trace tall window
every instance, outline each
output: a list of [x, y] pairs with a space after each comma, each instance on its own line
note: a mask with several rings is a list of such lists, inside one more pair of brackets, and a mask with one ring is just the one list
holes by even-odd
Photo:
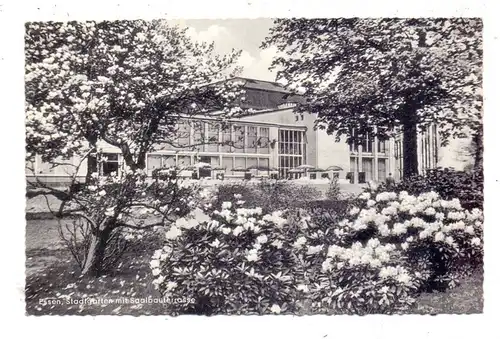
[[151, 176], [154, 170], [158, 169], [162, 167], [161, 165], [162, 159], [161, 155], [148, 155], [147, 158], [147, 168], [148, 176]]
[[258, 153], [263, 154], [268, 154], [270, 153], [269, 146], [269, 128], [265, 127], [260, 127], [259, 129], [258, 144]]
[[226, 175], [228, 175], [232, 174], [233, 162], [233, 157], [222, 157], [222, 166], [223, 168], [224, 166]]
[[385, 153], [386, 151], [386, 141], [379, 141], [378, 144], [378, 153]]
[[[289, 170], [301, 165], [304, 163], [304, 151], [305, 147], [304, 138], [304, 132], [302, 131], [281, 129], [279, 132], [278, 145], [279, 167], [280, 175], [287, 178]], [[296, 174], [295, 177], [300, 175]]]
[[108, 175], [114, 172], [118, 172], [119, 166], [119, 154], [117, 153], [106, 153], [102, 154], [102, 174], [104, 175]]
[[164, 168], [175, 167], [176, 165], [176, 159], [175, 155], [162, 155], [162, 167]]
[[427, 163], [429, 168], [433, 167], [434, 166], [433, 161], [434, 155], [437, 151], [433, 144], [432, 135], [431, 137], [432, 127], [430, 127], [427, 129], [426, 138], [426, 142], [428, 146], [429, 151], [427, 155]]
[[177, 144], [179, 145], [175, 145], [179, 148], [183, 148], [186, 147], [190, 145], [190, 126], [189, 121], [180, 121], [177, 128]]
[[366, 136], [364, 141], [362, 145], [362, 152], [367, 153], [372, 153], [373, 151], [373, 140], [368, 137], [370, 136]]
[[222, 128], [222, 144], [220, 147], [221, 152], [229, 153], [231, 150], [231, 140], [232, 142], [231, 130], [230, 126], [226, 126]]
[[357, 146], [354, 142], [350, 142], [349, 144], [349, 148], [350, 152], [357, 152]]
[[403, 163], [402, 148], [402, 144], [401, 140], [397, 140], [395, 143], [395, 155], [397, 160], [398, 166], [399, 178], [402, 178], [403, 174]]
[[434, 151], [433, 158], [435, 166], [436, 165], [437, 165], [439, 160], [438, 155], [438, 134], [437, 127], [438, 126], [434, 125], [432, 127], [433, 134], [432, 143]]
[[192, 164], [191, 160], [191, 156], [178, 156], [178, 167], [186, 167], [191, 165]]
[[258, 158], [255, 158], [250, 157], [246, 158], [246, 168], [253, 167], [257, 167], [258, 165]]
[[378, 180], [381, 181], [385, 181], [387, 174], [386, 163], [386, 159], [378, 159]]
[[[357, 152], [358, 150], [358, 145], [361, 145], [362, 152], [365, 153], [373, 153], [374, 149], [374, 142], [373, 138], [372, 138], [367, 135], [363, 136], [365, 137], [360, 138], [357, 142], [353, 141], [349, 142], [349, 148], [350, 152]], [[385, 153], [385, 145], [382, 146], [380, 142], [378, 145], [379, 149], [379, 153], [381, 148], [382, 147], [383, 147]], [[353, 137], [356, 138], [357, 136], [356, 131], [353, 131]]]
[[362, 172], [366, 173], [365, 174], [365, 180], [368, 181], [372, 180], [373, 178], [373, 159], [369, 158], [370, 159], [364, 158], [362, 160]]
[[213, 167], [217, 167], [220, 165], [219, 162], [219, 156], [201, 156], [200, 158], [200, 162], [207, 163], [211, 165]]
[[[65, 175], [70, 175], [74, 174], [75, 168], [72, 164], [72, 159], [64, 159], [60, 157], [56, 158], [53, 163], [47, 162], [42, 162], [41, 156], [37, 155], [34, 166], [35, 164], [36, 173], [42, 174]], [[32, 171], [28, 171], [29, 174], [32, 174]]]
[[356, 171], [357, 161], [358, 159], [355, 157], [350, 157], [350, 172], [354, 172]]
[[251, 126], [247, 126], [246, 150], [246, 152], [251, 153], [257, 153], [257, 140], [258, 136], [257, 131], [257, 127]]
[[218, 150], [219, 134], [219, 130], [218, 126], [214, 123], [208, 123], [207, 139], [207, 143], [205, 146], [205, 150], [208, 152], [217, 152]]
[[195, 146], [195, 150], [199, 151], [203, 151], [204, 149], [205, 135], [205, 126], [204, 122], [198, 121], [194, 121], [193, 124], [193, 144], [197, 146]]
[[149, 154], [147, 157], [147, 168], [148, 174], [150, 177], [155, 169], [163, 168], [167, 168], [176, 166], [176, 162], [175, 155], [165, 155], [153, 154]]
[[[246, 158], [244, 157], [235, 157], [234, 160], [234, 167], [236, 168], [240, 168], [245, 169], [246, 167]], [[245, 172], [241, 171], [234, 171], [232, 174], [234, 175], [243, 176]]]
[[259, 167], [264, 168], [269, 168], [269, 158], [259, 158], [259, 164], [258, 162]]
[[244, 152], [245, 138], [245, 127], [243, 126], [239, 126], [235, 125], [233, 126], [234, 136], [234, 152], [238, 153], [242, 153]]

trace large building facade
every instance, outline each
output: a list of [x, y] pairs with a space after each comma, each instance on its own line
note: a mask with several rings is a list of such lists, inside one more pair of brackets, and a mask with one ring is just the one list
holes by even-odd
[[[352, 183], [361, 183], [371, 181], [383, 181], [391, 174], [398, 180], [402, 174], [402, 138], [398, 137], [387, 141], [368, 139], [361, 145], [348, 144], [345, 137], [338, 141], [323, 130], [315, 129], [316, 116], [312, 114], [297, 114], [293, 111], [295, 105], [300, 98], [287, 96], [287, 92], [279, 84], [249, 79], [241, 79], [245, 81], [246, 97], [245, 107], [254, 109], [254, 113], [231, 120], [222, 129], [217, 119], [207, 116], [192, 117], [180, 121], [176, 138], [177, 145], [159, 145], [147, 156], [146, 169], [150, 176], [155, 169], [173, 166], [186, 167], [200, 162], [209, 164], [214, 168], [219, 168], [226, 178], [244, 176], [244, 169], [251, 167], [275, 169], [279, 177], [287, 178], [305, 175], [300, 173], [291, 174], [289, 171], [301, 165], [307, 165], [324, 170], [329, 177], [333, 175]], [[418, 138], [419, 165], [422, 172], [427, 168], [455, 166], [444, 155], [450, 151], [439, 147], [439, 137], [435, 127], [431, 127], [425, 133], [421, 133]], [[37, 176], [48, 183], [58, 184], [68, 181], [72, 166], [54, 166], [43, 162], [38, 157], [34, 163], [30, 164]], [[122, 159], [119, 149], [102, 143], [100, 147], [106, 159], [100, 169], [104, 174], [121, 169]], [[85, 162], [80, 167], [78, 175], [83, 178], [87, 170]], [[269, 175], [269, 171], [256, 169], [253, 174], [265, 176]], [[29, 180], [34, 174], [30, 171], [26, 173]], [[73, 159], [69, 161], [75, 164], [80, 160]]]

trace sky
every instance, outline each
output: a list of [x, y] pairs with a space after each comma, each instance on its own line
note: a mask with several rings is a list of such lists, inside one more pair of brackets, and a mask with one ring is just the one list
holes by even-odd
[[260, 49], [260, 45], [267, 35], [273, 24], [273, 19], [228, 19], [226, 20], [171, 20], [170, 23], [177, 24], [182, 27], [188, 27], [188, 33], [193, 39], [201, 41], [215, 42], [215, 51], [220, 54], [224, 54], [229, 53], [232, 49], [241, 50], [242, 52], [238, 62], [243, 69], [241, 76], [251, 78], [270, 81], [275, 81], [275, 72], [267, 70], [271, 64], [272, 59], [276, 54], [275, 48], [265, 49]]

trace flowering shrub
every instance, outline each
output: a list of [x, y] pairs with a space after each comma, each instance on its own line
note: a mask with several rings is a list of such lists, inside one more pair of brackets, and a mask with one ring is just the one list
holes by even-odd
[[377, 192], [383, 192], [387, 190], [397, 192], [406, 191], [411, 194], [417, 195], [431, 191], [437, 192], [442, 198], [450, 200], [455, 198], [459, 199], [463, 206], [469, 209], [476, 208], [482, 208], [484, 199], [483, 193], [484, 179], [482, 167], [471, 172], [459, 171], [449, 168], [438, 168], [428, 170], [425, 176], [421, 175], [414, 176], [395, 184], [388, 188], [383, 184], [377, 188]]
[[410, 276], [407, 269], [399, 264], [397, 247], [392, 244], [383, 244], [376, 238], [370, 239], [364, 244], [358, 241], [353, 243], [349, 242], [346, 231], [335, 224], [330, 224], [323, 222], [317, 222], [317, 217], [305, 214], [295, 219], [291, 224], [295, 226], [297, 230], [293, 247], [297, 262], [297, 296], [304, 308], [302, 312], [328, 314], [346, 314], [391, 313], [405, 310], [412, 304], [420, 281], [418, 277]]
[[466, 273], [479, 265], [482, 261], [483, 216], [481, 210], [475, 209], [468, 211], [462, 207], [458, 199], [448, 200], [441, 199], [437, 193], [433, 192], [424, 193], [418, 196], [413, 196], [404, 191], [398, 194], [394, 192], [385, 192], [376, 194], [364, 193], [360, 196], [359, 207], [351, 208], [350, 217], [340, 224], [341, 228], [338, 232], [342, 233], [343, 243], [348, 245], [358, 241], [363, 242], [371, 238], [376, 238], [382, 243], [393, 244], [399, 249], [402, 260], [413, 272], [418, 272], [423, 280], [422, 288], [431, 290], [453, 287], [456, 282], [456, 277]]
[[376, 194], [364, 193], [355, 201], [344, 220], [322, 219], [321, 213], [311, 215], [308, 209], [295, 209], [282, 212], [265, 213], [261, 207], [247, 208], [240, 194], [235, 194], [231, 200], [221, 203], [220, 209], [206, 213], [201, 210], [177, 221], [167, 233], [165, 246], [156, 252], [151, 263], [155, 284], [163, 296], [174, 298], [181, 295], [196, 300], [195, 304], [173, 305], [169, 306], [174, 314], [187, 313], [207, 314], [324, 313], [360, 314], [405, 312], [414, 304], [416, 296], [422, 291], [454, 287], [457, 278], [469, 272], [482, 261], [482, 213], [479, 209], [465, 210], [457, 200], [442, 200], [435, 191], [413, 196], [405, 192], [385, 192]]
[[196, 300], [195, 304], [173, 304], [168, 306], [173, 314], [258, 314], [288, 312], [293, 311], [295, 272], [291, 244], [284, 238], [284, 226], [286, 222], [281, 213], [264, 214], [262, 208], [244, 208], [240, 195], [236, 199], [222, 203], [221, 210], [216, 210], [207, 214], [199, 208], [190, 216], [178, 219], [166, 234], [165, 246], [154, 253], [151, 265], [155, 284], [163, 296], [175, 298], [181, 296]]

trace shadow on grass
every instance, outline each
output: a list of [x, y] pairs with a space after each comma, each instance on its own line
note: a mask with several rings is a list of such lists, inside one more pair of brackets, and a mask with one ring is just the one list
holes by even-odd
[[[150, 301], [161, 298], [151, 284], [152, 278], [149, 266], [150, 254], [138, 251], [126, 254], [115, 271], [98, 278], [81, 277], [78, 267], [70, 258], [69, 254], [63, 250], [48, 250], [39, 249], [27, 251], [27, 256], [33, 260], [42, 262], [50, 257], [55, 259], [45, 268], [26, 276], [26, 314], [31, 315], [147, 315], [167, 315], [166, 304]], [[425, 293], [418, 296], [416, 306], [407, 313], [414, 314], [464, 314], [483, 313], [483, 277], [482, 272], [476, 272], [469, 277], [465, 278], [457, 288], [444, 292]], [[124, 303], [125, 298], [128, 302]]]
[[470, 276], [463, 279], [458, 287], [442, 292], [424, 293], [419, 296], [415, 310], [411, 313], [424, 314], [474, 314], [483, 313], [483, 272], [478, 270]]
[[148, 302], [143, 299], [159, 298], [151, 283], [151, 271], [148, 264], [150, 255], [141, 257], [134, 253], [127, 253], [115, 271], [97, 278], [81, 276], [79, 268], [72, 260], [68, 260], [69, 254], [62, 251], [49, 251], [37, 250], [26, 254], [33, 258], [36, 254], [58, 258], [62, 255], [66, 255], [64, 260], [60, 259], [42, 271], [38, 271], [26, 277], [25, 293], [26, 297], [26, 315], [110, 315], [114, 314], [127, 315], [137, 315], [164, 314], [164, 308], [161, 304]]

